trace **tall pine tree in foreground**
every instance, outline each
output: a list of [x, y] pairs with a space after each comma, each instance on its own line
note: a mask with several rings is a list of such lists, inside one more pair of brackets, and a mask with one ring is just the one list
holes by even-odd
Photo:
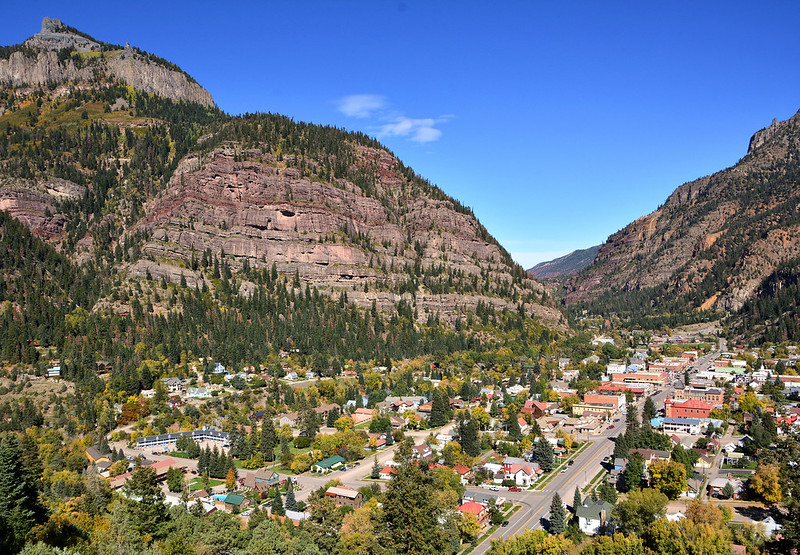
[[555, 535], [563, 533], [566, 529], [566, 512], [563, 506], [563, 502], [558, 493], [553, 496], [551, 503], [548, 531], [552, 534]]
[[38, 455], [34, 453], [23, 453], [17, 434], [10, 433], [0, 440], [0, 551], [7, 553], [17, 552], [22, 546], [32, 526], [44, 518], [44, 511], [38, 501], [38, 484], [40, 476], [35, 474], [40, 465], [31, 468], [25, 465], [26, 458], [33, 456], [38, 463]]

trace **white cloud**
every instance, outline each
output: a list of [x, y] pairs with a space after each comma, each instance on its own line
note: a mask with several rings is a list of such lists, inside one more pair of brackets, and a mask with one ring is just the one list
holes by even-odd
[[360, 94], [356, 95], [350, 95], [343, 98], [339, 101], [339, 111], [348, 117], [365, 118], [370, 117], [375, 112], [384, 108], [386, 104], [384, 97], [379, 95], [365, 94]]
[[424, 144], [436, 141], [442, 136], [442, 131], [438, 128], [439, 124], [445, 123], [454, 116], [450, 114], [440, 116], [436, 118], [411, 118], [396, 110], [390, 109], [386, 98], [380, 95], [368, 94], [356, 94], [344, 97], [338, 100], [338, 108], [340, 112], [349, 117], [371, 120], [370, 132], [374, 133], [378, 138], [389, 137], [403, 137], [411, 141]]
[[409, 118], [403, 117], [396, 118], [394, 122], [386, 124], [380, 127], [377, 133], [378, 138], [389, 136], [397, 136], [408, 137], [410, 140], [421, 143], [425, 143], [438, 140], [442, 134], [441, 130], [434, 128], [438, 121], [431, 118], [425, 118], [419, 119]]

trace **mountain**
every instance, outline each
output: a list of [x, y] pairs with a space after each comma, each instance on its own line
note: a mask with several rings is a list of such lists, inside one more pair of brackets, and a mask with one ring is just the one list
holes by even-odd
[[592, 263], [601, 245], [597, 245], [584, 249], [577, 250], [558, 258], [540, 263], [526, 271], [536, 279], [544, 280], [573, 275], [587, 267]]
[[[15, 245], [28, 243], [39, 258], [12, 258], [8, 248], [0, 270], [8, 285], [0, 288], [0, 305], [8, 321], [19, 321], [8, 341], [15, 346], [11, 360], [29, 360], [31, 342], [50, 345], [65, 359], [100, 357], [118, 362], [122, 389], [148, 385], [140, 363], [147, 357], [175, 361], [209, 353], [228, 363], [260, 360], [277, 351], [290, 349], [340, 360], [486, 350], [490, 345], [546, 346], [567, 324], [540, 284], [527, 275], [466, 207], [415, 173], [373, 138], [331, 127], [301, 123], [277, 114], [249, 114], [232, 118], [215, 107], [210, 95], [174, 64], [131, 47], [104, 43], [58, 21], [45, 18], [42, 31], [21, 45], [0, 48], [0, 208], [25, 225], [24, 233], [5, 218], [1, 232]], [[58, 279], [45, 300], [35, 303], [19, 276], [37, 276], [37, 282]]]
[[40, 31], [20, 45], [0, 48], [0, 83], [6, 87], [20, 87], [36, 85], [53, 86], [70, 82], [87, 82], [104, 77], [125, 83], [135, 89], [179, 101], [195, 102], [207, 106], [213, 106], [213, 98], [194, 79], [172, 63], [128, 45], [122, 46], [103, 42], [64, 24], [59, 20], [45, 17]]
[[631, 313], [635, 311], [687, 312], [704, 310], [739, 311], [749, 301], [764, 294], [764, 287], [779, 269], [796, 261], [800, 255], [800, 193], [797, 185], [800, 174], [800, 116], [800, 112], [786, 121], [773, 123], [752, 136], [746, 155], [732, 167], [681, 186], [654, 212], [637, 220], [613, 235], [601, 246], [593, 264], [567, 282], [565, 297], [568, 303], [593, 303], [593, 307]]

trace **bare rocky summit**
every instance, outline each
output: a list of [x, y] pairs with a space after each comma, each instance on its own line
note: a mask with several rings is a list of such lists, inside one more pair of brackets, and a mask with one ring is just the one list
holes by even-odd
[[[0, 84], [7, 87], [37, 86], [68, 82], [85, 82], [94, 78], [97, 72], [105, 73], [109, 79], [123, 82], [136, 89], [179, 101], [195, 102], [205, 106], [214, 106], [211, 94], [175, 66], [159, 63], [159, 59], [127, 46], [123, 47], [99, 42], [65, 26], [60, 20], [44, 17], [41, 31], [26, 41], [6, 59], [0, 58]], [[75, 54], [64, 56], [71, 48]]]

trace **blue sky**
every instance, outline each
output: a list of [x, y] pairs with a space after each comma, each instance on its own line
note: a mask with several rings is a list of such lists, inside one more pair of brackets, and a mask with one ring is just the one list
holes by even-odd
[[601, 242], [633, 220], [656, 209], [678, 185], [734, 164], [745, 153], [750, 135], [776, 118], [785, 120], [800, 109], [800, 75], [798, 68], [800, 4], [786, 1], [650, 2], [393, 1], [167, 2], [107, 3], [35, 1], [6, 3], [0, 23], [0, 45], [20, 42], [38, 31], [42, 16], [55, 17], [102, 40], [135, 45], [177, 63], [210, 91], [219, 107], [231, 114], [269, 110], [307, 121], [358, 130], [377, 136], [409, 166], [473, 209], [489, 231], [525, 266]]

